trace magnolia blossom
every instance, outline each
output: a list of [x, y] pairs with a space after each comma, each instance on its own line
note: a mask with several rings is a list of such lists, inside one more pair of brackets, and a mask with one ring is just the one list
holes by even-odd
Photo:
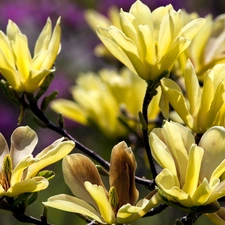
[[157, 80], [163, 72], [171, 70], [177, 58], [190, 44], [192, 40], [204, 23], [204, 19], [197, 19], [192, 21], [185, 26], [183, 22], [184, 19], [181, 11], [175, 11], [171, 5], [167, 5], [166, 7], [160, 7], [151, 12], [149, 8], [139, 0], [137, 0], [131, 7], [128, 13], [121, 10], [119, 17], [120, 21], [120, 28], [112, 25], [107, 28], [97, 26], [97, 34], [103, 43], [113, 55], [131, 70], [145, 80]]
[[225, 64], [221, 64], [217, 65], [205, 75], [205, 78], [203, 82], [203, 87], [200, 86], [198, 78], [196, 74], [193, 66], [189, 60], [184, 73], [185, 84], [185, 88], [187, 96], [184, 95], [180, 87], [172, 80], [168, 78], [163, 78], [161, 81], [162, 92], [163, 98], [163, 104], [161, 104], [162, 111], [167, 118], [168, 116], [168, 103], [170, 103], [174, 109], [181, 118], [185, 124], [191, 128], [194, 131], [198, 133], [204, 133], [208, 129], [213, 126], [218, 125], [225, 126], [225, 95], [224, 97], [225, 89]]
[[155, 194], [149, 201], [147, 198], [143, 199], [138, 202], [137, 201], [139, 193], [138, 192], [135, 185], [135, 178], [136, 162], [131, 148], [128, 148], [125, 142], [121, 142], [113, 148], [111, 156], [109, 176], [110, 190], [107, 191], [102, 181], [94, 163], [87, 157], [81, 154], [72, 154], [64, 158], [63, 163], [63, 172], [65, 181], [74, 195], [76, 197], [70, 195], [62, 194], [51, 197], [44, 204], [48, 206], [66, 211], [82, 214], [91, 218], [103, 224], [129, 223], [141, 217], [153, 207], [157, 205], [161, 200], [158, 194]]
[[165, 122], [163, 128], [156, 128], [151, 132], [149, 141], [151, 146], [153, 156], [158, 163], [162, 167], [162, 171], [157, 176], [155, 181], [160, 191], [161, 195], [169, 201], [188, 208], [210, 204], [225, 196], [225, 182], [221, 177], [225, 171], [225, 128], [218, 126], [212, 127], [203, 134], [198, 145], [195, 143], [195, 139], [190, 129], [185, 127], [180, 124], [172, 122]]
[[28, 41], [26, 36], [21, 32], [19, 28], [15, 23], [10, 20], [8, 22], [6, 34], [0, 31], [0, 71], [5, 78], [12, 87], [15, 90], [19, 92], [33, 92], [39, 88], [43, 82], [47, 75], [54, 71], [53, 65], [60, 50], [61, 29], [60, 26], [60, 17], [58, 20], [52, 34], [52, 24], [50, 19], [48, 18], [46, 23], [36, 42], [33, 56], [32, 57], [28, 47]]
[[213, 68], [217, 64], [225, 62], [225, 14], [222, 14], [213, 20], [212, 15], [208, 15], [205, 19], [205, 23], [198, 33], [194, 38], [192, 42], [185, 52], [180, 55], [179, 59], [180, 65], [182, 72], [185, 67], [187, 59], [190, 58], [192, 62], [195, 69], [197, 76], [203, 79], [205, 72], [209, 69]]
[[33, 157], [32, 153], [37, 143], [38, 139], [36, 133], [32, 129], [27, 126], [21, 126], [16, 129], [13, 133], [11, 137], [11, 146], [9, 150], [6, 140], [0, 132], [0, 196], [3, 197], [3, 196], [14, 197], [24, 193], [37, 192], [47, 188], [48, 184], [49, 184], [47, 179], [39, 175], [38, 176], [38, 172], [45, 167], [61, 159], [71, 151], [74, 147], [74, 142], [70, 141], [64, 141], [64, 138], [59, 139], [57, 140], [34, 157]]
[[[60, 99], [54, 100], [51, 104], [51, 108], [57, 112], [63, 113], [62, 115], [79, 123], [85, 125], [93, 124], [107, 136], [111, 138], [120, 137], [127, 134], [128, 130], [124, 127], [118, 117], [123, 118], [131, 128], [137, 129], [140, 127], [138, 123], [138, 112], [141, 111], [144, 96], [147, 83], [127, 69], [125, 68], [118, 72], [113, 70], [106, 69], [102, 70], [97, 74], [89, 72], [90, 73], [81, 74], [78, 78], [75, 85], [72, 89], [72, 94], [75, 101]], [[160, 108], [159, 110], [160, 91], [153, 99], [148, 108], [148, 112], [149, 120], [155, 120], [159, 114]], [[131, 119], [127, 118], [120, 112], [124, 111]], [[149, 129], [154, 128], [150, 124]]]

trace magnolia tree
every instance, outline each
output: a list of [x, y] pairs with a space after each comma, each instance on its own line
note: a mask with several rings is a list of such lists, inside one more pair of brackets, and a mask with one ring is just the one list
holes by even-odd
[[[118, 66], [118, 70], [103, 69], [97, 74], [93, 72], [82, 74], [72, 88], [73, 100], [63, 99], [56, 99], [56, 92], [45, 94], [54, 77], [54, 62], [60, 50], [61, 34], [60, 17], [53, 30], [51, 20], [48, 19], [36, 42], [33, 55], [29, 51], [27, 38], [13, 21], [8, 22], [6, 33], [0, 32], [0, 72], [4, 78], [1, 82], [2, 89], [6, 96], [20, 108], [19, 123], [23, 120], [24, 112], [29, 110], [33, 113], [38, 124], [63, 136], [34, 157], [32, 153], [37, 143], [37, 134], [28, 126], [20, 126], [12, 133], [10, 148], [2, 134], [0, 134], [0, 208], [11, 212], [20, 222], [48, 225], [47, 211], [49, 207], [77, 214], [88, 224], [125, 224], [158, 214], [169, 206], [183, 211], [186, 215], [173, 222], [178, 225], [192, 225], [200, 216], [205, 215], [214, 223], [220, 225], [225, 224], [225, 210], [222, 205], [225, 194], [225, 72], [225, 16], [200, 18], [197, 14], [189, 14], [182, 10], [175, 11], [172, 5], [157, 8], [152, 11], [139, 0], [130, 7], [129, 13], [112, 6], [108, 18], [92, 10], [85, 12], [86, 19], [103, 43], [96, 46], [95, 53]], [[106, 136], [120, 138], [132, 134], [140, 143], [132, 142], [132, 148], [124, 141], [115, 144], [111, 152], [110, 163], [74, 138], [66, 129], [63, 122], [63, 116], [86, 126], [92, 125]], [[26, 208], [36, 200], [38, 192], [47, 188], [55, 172], [43, 169], [63, 158], [62, 171], [65, 181], [73, 195], [62, 193], [48, 198], [43, 204], [44, 212], [40, 219], [26, 214]], [[145, 148], [146, 165], [152, 176], [150, 180], [146, 174], [136, 175], [137, 164], [133, 150]], [[46, 115], [45, 111], [50, 106], [58, 115], [58, 124], [54, 124]], [[149, 194], [140, 198], [137, 184], [144, 187]], [[102, 175], [109, 177], [109, 185], [104, 186]], [[75, 146], [82, 153], [70, 153]]]

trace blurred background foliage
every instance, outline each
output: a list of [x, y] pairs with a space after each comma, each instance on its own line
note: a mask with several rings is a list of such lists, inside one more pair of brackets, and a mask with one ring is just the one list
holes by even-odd
[[[109, 7], [114, 5], [127, 11], [135, 0], [37, 0], [39, 1], [25, 0], [21, 1], [11, 0], [6, 1], [0, 0], [0, 30], [5, 31], [9, 19], [14, 21], [28, 37], [30, 48], [32, 49], [37, 38], [48, 17], [55, 23], [58, 17], [62, 17], [61, 23], [62, 31], [62, 49], [57, 59], [55, 77], [49, 89], [48, 93], [54, 90], [59, 90], [58, 97], [72, 99], [70, 88], [74, 83], [80, 72], [94, 71], [95, 72], [105, 67], [109, 66], [105, 61], [95, 56], [93, 50], [96, 44], [100, 42], [96, 36], [84, 20], [84, 11], [87, 9], [94, 9], [106, 15]], [[109, 161], [111, 149], [119, 140], [112, 139], [108, 138], [93, 128], [85, 127], [65, 119], [66, 127], [73, 136], [82, 143], [94, 150], [104, 158]], [[210, 13], [214, 16], [225, 12], [225, 0], [197, 0], [142, 0], [152, 10], [161, 5], [166, 5], [171, 3], [175, 9], [184, 8], [188, 12], [197, 12], [200, 16], [204, 16]], [[50, 168], [56, 172], [56, 177], [50, 181], [50, 185], [48, 189], [39, 193], [39, 198], [34, 204], [28, 207], [27, 213], [32, 216], [37, 217], [41, 215], [43, 208], [41, 202], [45, 200], [52, 195], [62, 193], [66, 193], [70, 194], [68, 187], [64, 184], [61, 169], [61, 162], [59, 162]], [[9, 142], [11, 133], [17, 126], [17, 120], [19, 113], [19, 109], [13, 103], [9, 102], [0, 89], [0, 131], [6, 138]], [[39, 127], [34, 123], [32, 115], [27, 111], [21, 125], [28, 125], [37, 132], [39, 138], [39, 142], [36, 148], [36, 153], [53, 142], [59, 136], [53, 132]], [[141, 225], [148, 224], [160, 225], [161, 224], [174, 224], [175, 219], [181, 217], [182, 212], [168, 208], [161, 214], [151, 217], [138, 220], [135, 224]], [[74, 214], [58, 211], [50, 208], [48, 218], [50, 223], [61, 225], [66, 224], [84, 224], [86, 223]], [[14, 219], [9, 212], [0, 211], [1, 224], [8, 225], [16, 225], [23, 224]], [[143, 152], [139, 151], [135, 153], [138, 163], [137, 175], [146, 175], [145, 169], [141, 167], [143, 164]], [[198, 225], [202, 224], [207, 225], [211, 224], [206, 218], [202, 217], [194, 224]], [[49, 109], [46, 114], [54, 121], [57, 121], [57, 115]], [[144, 197], [148, 191], [140, 187], [141, 197]], [[76, 148], [73, 152], [77, 152]]]

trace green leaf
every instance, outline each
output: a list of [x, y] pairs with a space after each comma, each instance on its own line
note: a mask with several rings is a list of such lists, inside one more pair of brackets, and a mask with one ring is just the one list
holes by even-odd
[[96, 165], [96, 167], [100, 175], [105, 176], [109, 176], [109, 172], [100, 165]]
[[5, 80], [1, 80], [0, 85], [3, 92], [7, 98], [15, 104], [18, 105], [20, 105], [20, 97], [15, 90], [13, 90]]
[[34, 116], [33, 119], [36, 124], [43, 128], [47, 128], [46, 124], [43, 123], [38, 117]]
[[19, 207], [20, 209], [24, 209], [25, 210], [27, 206], [31, 204], [36, 201], [36, 200], [38, 196], [38, 192], [35, 192], [31, 193], [24, 193], [20, 195], [16, 198], [15, 197], [14, 201], [12, 205], [16, 208]]
[[48, 180], [52, 179], [55, 175], [56, 174], [52, 171], [48, 170], [42, 170], [44, 171], [40, 171], [36, 176], [41, 176], [47, 179]]
[[47, 90], [51, 83], [54, 78], [54, 74], [52, 73], [50, 73], [45, 79], [44, 81], [40, 87], [39, 91], [38, 92], [35, 97], [36, 100], [38, 100]]
[[53, 91], [52, 93], [44, 98], [41, 104], [41, 110], [44, 111], [46, 110], [50, 102], [54, 100], [57, 96], [58, 95], [58, 91]]
[[148, 126], [142, 113], [140, 111], [139, 113], [138, 116], [139, 114], [139, 119], [142, 126], [143, 131], [144, 130], [148, 130]]
[[21, 104], [20, 107], [20, 113], [18, 119], [18, 125], [20, 125], [24, 117], [26, 108]]

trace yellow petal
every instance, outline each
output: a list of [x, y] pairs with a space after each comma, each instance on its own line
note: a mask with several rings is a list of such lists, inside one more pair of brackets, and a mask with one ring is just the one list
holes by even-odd
[[[176, 166], [172, 156], [169, 152], [169, 150], [168, 148], [163, 141], [159, 139], [159, 138], [154, 132], [158, 131], [156, 127], [150, 134], [149, 142], [151, 147], [152, 152], [154, 159], [158, 162], [161, 167], [169, 169], [174, 175], [177, 175]], [[161, 156], [163, 155], [164, 157]]]
[[40, 69], [42, 70], [46, 69], [50, 69], [53, 65], [58, 54], [60, 50], [61, 35], [61, 31], [60, 22], [61, 18], [59, 18], [56, 23], [56, 25], [53, 31], [53, 33], [51, 39], [49, 43], [48, 50], [48, 54], [46, 58], [43, 58], [43, 63]]
[[155, 9], [152, 13], [152, 18], [154, 26], [155, 39], [158, 40], [159, 37], [159, 33], [158, 35], [160, 28], [161, 24], [164, 17], [172, 10], [173, 10], [173, 8], [171, 4], [168, 5], [164, 7], [159, 7]]
[[186, 207], [190, 207], [193, 206], [192, 200], [189, 195], [182, 190], [181, 189], [179, 183], [178, 178], [171, 173], [168, 169], [163, 169], [158, 175], [156, 178], [156, 181], [157, 185], [162, 191], [165, 195], [165, 196], [169, 201], [176, 202], [176, 201]]
[[6, 30], [7, 35], [10, 41], [15, 41], [15, 38], [17, 34], [22, 34], [19, 28], [13, 21], [9, 20], [8, 23]]
[[[207, 202], [210, 197], [212, 193], [212, 191], [206, 178], [204, 178], [202, 182], [197, 188], [193, 196], [192, 195], [193, 205], [195, 206], [204, 205], [202, 204], [207, 204]], [[204, 162], [204, 159], [203, 160]]]
[[146, 25], [139, 25], [138, 30], [139, 28], [139, 32], [138, 32], [141, 45], [143, 49], [143, 53], [145, 57], [144, 59], [150, 64], [154, 65], [157, 61], [157, 57], [156, 52], [157, 54], [157, 48], [155, 42], [154, 35], [154, 31], [150, 26]]
[[188, 126], [193, 127], [194, 122], [192, 116], [191, 116], [188, 108], [184, 97], [180, 88], [175, 82], [170, 79], [167, 78], [163, 78], [161, 81], [162, 90], [163, 92], [169, 100], [170, 103], [175, 110], [182, 119]]
[[60, 138], [62, 139], [59, 139], [53, 143], [48, 147], [44, 149], [44, 150], [35, 157], [39, 160], [36, 163], [31, 165], [28, 169], [27, 176], [25, 177], [29, 178], [35, 176], [39, 171], [45, 167], [58, 161], [64, 157], [71, 152], [75, 145], [76, 144], [72, 141], [63, 141], [64, 138]]
[[103, 187], [99, 185], [92, 185], [90, 182], [86, 181], [85, 183], [85, 187], [92, 197], [96, 203], [100, 212], [106, 223], [111, 224], [117, 223], [116, 222], [116, 221], [114, 213], [110, 204], [109, 200]]
[[86, 21], [93, 31], [95, 31], [97, 26], [98, 25], [104, 28], [108, 28], [111, 24], [112, 25], [110, 20], [105, 16], [101, 14], [94, 10], [90, 9], [84, 12], [84, 16]]
[[159, 57], [160, 58], [167, 53], [170, 47], [173, 40], [175, 26], [172, 19], [171, 13], [168, 13], [163, 19], [160, 26], [159, 33], [159, 37], [158, 41], [159, 49], [158, 53]]
[[214, 72], [212, 71], [208, 73], [210, 74], [206, 74], [204, 78], [204, 84], [202, 90], [202, 94], [201, 103], [199, 111], [198, 126], [198, 127], [203, 128], [201, 127], [205, 128], [201, 130], [202, 133], [206, 131], [205, 130], [209, 127], [205, 124], [208, 124], [208, 120], [212, 120], [214, 118], [209, 117], [209, 113], [208, 113], [211, 107], [211, 105], [215, 97], [215, 88], [213, 82]]
[[63, 194], [61, 194], [59, 195], [53, 196], [49, 198], [48, 198], [47, 202], [43, 202], [44, 205], [47, 206], [65, 211], [70, 212], [78, 213], [89, 217], [101, 223], [105, 224], [105, 222], [101, 215], [95, 210], [96, 209], [81, 199], [71, 196]]
[[[30, 70], [37, 71], [36, 73], [38, 74], [42, 72], [41, 68], [45, 58], [48, 57], [49, 52], [46, 50], [44, 50], [40, 52], [36, 55], [34, 57], [31, 62], [30, 69]], [[31, 77], [33, 77], [31, 78], [35, 77], [35, 75], [34, 73]], [[48, 69], [46, 68], [45, 68], [43, 69]]]
[[7, 190], [6, 196], [11, 197], [15, 197], [23, 193], [37, 192], [43, 190], [47, 188], [49, 183], [48, 180], [42, 177], [34, 177], [34, 178], [26, 180], [19, 182], [12, 186]]
[[104, 187], [101, 178], [95, 165], [87, 156], [80, 154], [73, 154], [66, 156], [63, 160], [62, 168], [63, 170], [63, 174], [65, 182], [76, 197], [81, 198], [88, 203], [92, 205], [97, 209], [97, 205], [84, 186], [85, 181], [89, 181], [93, 184], [102, 185], [100, 186]]
[[220, 183], [219, 184], [220, 180], [218, 180], [219, 185], [218, 183], [218, 185], [214, 185], [216, 186], [212, 192], [212, 193], [208, 200], [207, 199], [207, 204], [209, 204], [215, 201], [216, 201], [221, 198], [224, 197], [225, 193], [225, 181], [223, 181]]
[[33, 163], [37, 161], [38, 160], [36, 160], [31, 156], [33, 155], [27, 155], [19, 162], [18, 163], [12, 172], [11, 181], [11, 186], [12, 186], [21, 181], [24, 177], [22, 177], [23, 175], [24, 170], [28, 168], [28, 166], [32, 165]]
[[225, 171], [225, 159], [224, 159], [215, 170], [214, 170], [210, 179], [210, 183], [215, 179], [221, 178], [220, 177]]
[[6, 35], [1, 31], [0, 32], [0, 48], [5, 56], [8, 62], [12, 65], [14, 65], [15, 62], [12, 50], [10, 44], [10, 43]]
[[189, 194], [191, 196], [193, 195], [198, 185], [200, 172], [202, 159], [203, 158], [204, 150], [200, 147], [196, 146], [198, 145], [193, 144], [189, 152], [189, 157], [186, 174], [185, 178], [185, 182], [183, 187], [182, 190]]
[[208, 113], [209, 114], [208, 118], [209, 117], [208, 121], [205, 123], [207, 124], [206, 127], [209, 127], [215, 124], [216, 125], [224, 125], [224, 121], [223, 119], [219, 119], [221, 118], [221, 114], [223, 109], [225, 100], [224, 97], [225, 89], [225, 85], [222, 81], [217, 87], [215, 92], [213, 101], [212, 102], [211, 107]]
[[206, 131], [202, 137], [200, 141], [199, 146], [203, 148], [205, 150], [202, 162], [202, 166], [200, 175], [200, 179], [203, 180], [203, 178], [207, 178], [208, 182], [209, 181], [213, 178], [212, 175], [213, 173], [225, 158], [225, 128], [217, 126], [218, 127], [213, 127]]
[[188, 160], [188, 152], [190, 148], [190, 146], [194, 143], [194, 139], [192, 134], [190, 130], [187, 128], [178, 123], [166, 122], [165, 123], [163, 127], [163, 134], [165, 141], [166, 144], [175, 162], [178, 176], [179, 174], [180, 185], [183, 186], [185, 177], [186, 175], [186, 171]]
[[48, 18], [46, 23], [39, 36], [37, 40], [35, 45], [34, 56], [36, 56], [40, 51], [47, 50], [48, 48], [49, 42], [51, 37], [52, 29], [52, 24], [50, 18]]
[[17, 69], [18, 70], [20, 74], [20, 78], [22, 82], [22, 83], [26, 83], [26, 79], [28, 78], [30, 66], [31, 61], [31, 57], [28, 45], [28, 41], [26, 36], [22, 34], [17, 34], [15, 38], [15, 41], [11, 43], [12, 47], [13, 53], [15, 56], [15, 61]]
[[160, 63], [158, 63], [159, 67], [158, 69], [159, 71], [157, 75], [162, 73], [163, 72], [167, 70], [170, 71], [172, 68], [179, 55], [190, 45], [191, 41], [183, 37], [178, 37], [175, 41], [170, 47], [167, 52], [166, 51], [164, 55], [159, 55], [160, 61]]
[[13, 89], [19, 92], [21, 92], [23, 91], [23, 87], [21, 85], [20, 76], [18, 72], [15, 68], [15, 65], [12, 65], [8, 60], [6, 57], [5, 53], [0, 49], [0, 62], [1, 60], [0, 70], [2, 74], [7, 81]]
[[52, 100], [50, 107], [55, 111], [58, 113], [60, 113], [64, 116], [77, 122], [83, 125], [87, 125], [88, 123], [88, 121], [86, 113], [80, 106], [73, 101], [68, 100], [64, 99], [58, 99], [53, 101]]
[[186, 90], [187, 91], [187, 95], [190, 105], [190, 112], [193, 117], [195, 117], [199, 110], [200, 105], [201, 101], [201, 90], [200, 88], [198, 79], [193, 66], [190, 60], [188, 60], [184, 73]]
[[116, 43], [118, 45], [126, 52], [131, 53], [138, 56], [139, 55], [137, 47], [133, 41], [133, 40], [128, 37], [122, 32], [120, 30], [113, 26], [110, 26], [108, 30], [109, 33]]
[[41, 85], [44, 80], [47, 76], [48, 75], [56, 70], [53, 67], [51, 70], [47, 70], [39, 71], [31, 69], [29, 75], [29, 76], [26, 82], [23, 86], [24, 86], [24, 90], [29, 93], [36, 91]]
[[12, 160], [13, 168], [15, 168], [19, 162], [23, 159], [28, 155], [30, 155], [33, 151], [38, 141], [38, 138], [36, 133], [28, 126], [21, 126], [14, 130], [14, 131], [11, 136], [11, 143], [10, 156]]
[[[121, 9], [120, 15], [120, 19], [121, 29], [122, 30], [121, 34], [124, 34], [124, 37], [130, 38], [127, 40], [133, 40], [133, 41], [136, 45], [140, 44], [138, 42], [136, 29], [135, 28], [132, 23], [132, 21], [134, 18], [132, 15], [126, 13]], [[128, 19], [130, 18], [132, 18], [133, 19]], [[128, 14], [129, 16], [129, 18], [128, 18]], [[118, 30], [119, 32], [119, 29]], [[110, 34], [110, 31], [109, 32]]]
[[139, 201], [136, 205], [137, 206], [133, 206], [129, 204], [123, 205], [119, 210], [117, 214], [117, 223], [122, 224], [129, 223], [134, 221], [140, 218], [152, 209], [162, 202], [162, 201], [158, 193], [157, 193], [150, 199], [143, 199]]
[[198, 18], [196, 19], [195, 19], [190, 22], [183, 27], [181, 31], [181, 35], [186, 37], [186, 38], [190, 40], [195, 39], [195, 36], [199, 33], [200, 29], [204, 26], [205, 22], [205, 19], [203, 18]]
[[156, 182], [159, 188], [166, 193], [170, 194], [171, 191], [173, 187], [180, 188], [179, 180], [178, 180], [177, 176], [174, 176], [168, 169], [164, 169], [157, 175], [156, 180]]
[[109, 34], [107, 29], [101, 28], [102, 27], [97, 27], [97, 30], [96, 30], [99, 37], [108, 50], [109, 50], [114, 57], [115, 57], [125, 65], [132, 71], [137, 74], [137, 72], [130, 60], [129, 58], [121, 47], [116, 43], [115, 42]]
[[6, 196], [6, 192], [4, 188], [3, 188], [1, 184], [0, 185], [0, 197]]
[[207, 45], [207, 43], [211, 34], [213, 25], [212, 16], [210, 15], [206, 17], [205, 23], [199, 31], [199, 32], [194, 38], [190, 47], [191, 54], [193, 62], [195, 65], [196, 71], [198, 72], [204, 62], [204, 55], [205, 51], [204, 50]]
[[140, 1], [135, 1], [132, 5], [129, 11], [129, 13], [133, 15], [135, 18], [134, 24], [138, 25], [141, 24], [145, 25], [145, 24], [153, 26], [152, 25], [152, 21], [151, 12], [147, 5], [144, 4]]

